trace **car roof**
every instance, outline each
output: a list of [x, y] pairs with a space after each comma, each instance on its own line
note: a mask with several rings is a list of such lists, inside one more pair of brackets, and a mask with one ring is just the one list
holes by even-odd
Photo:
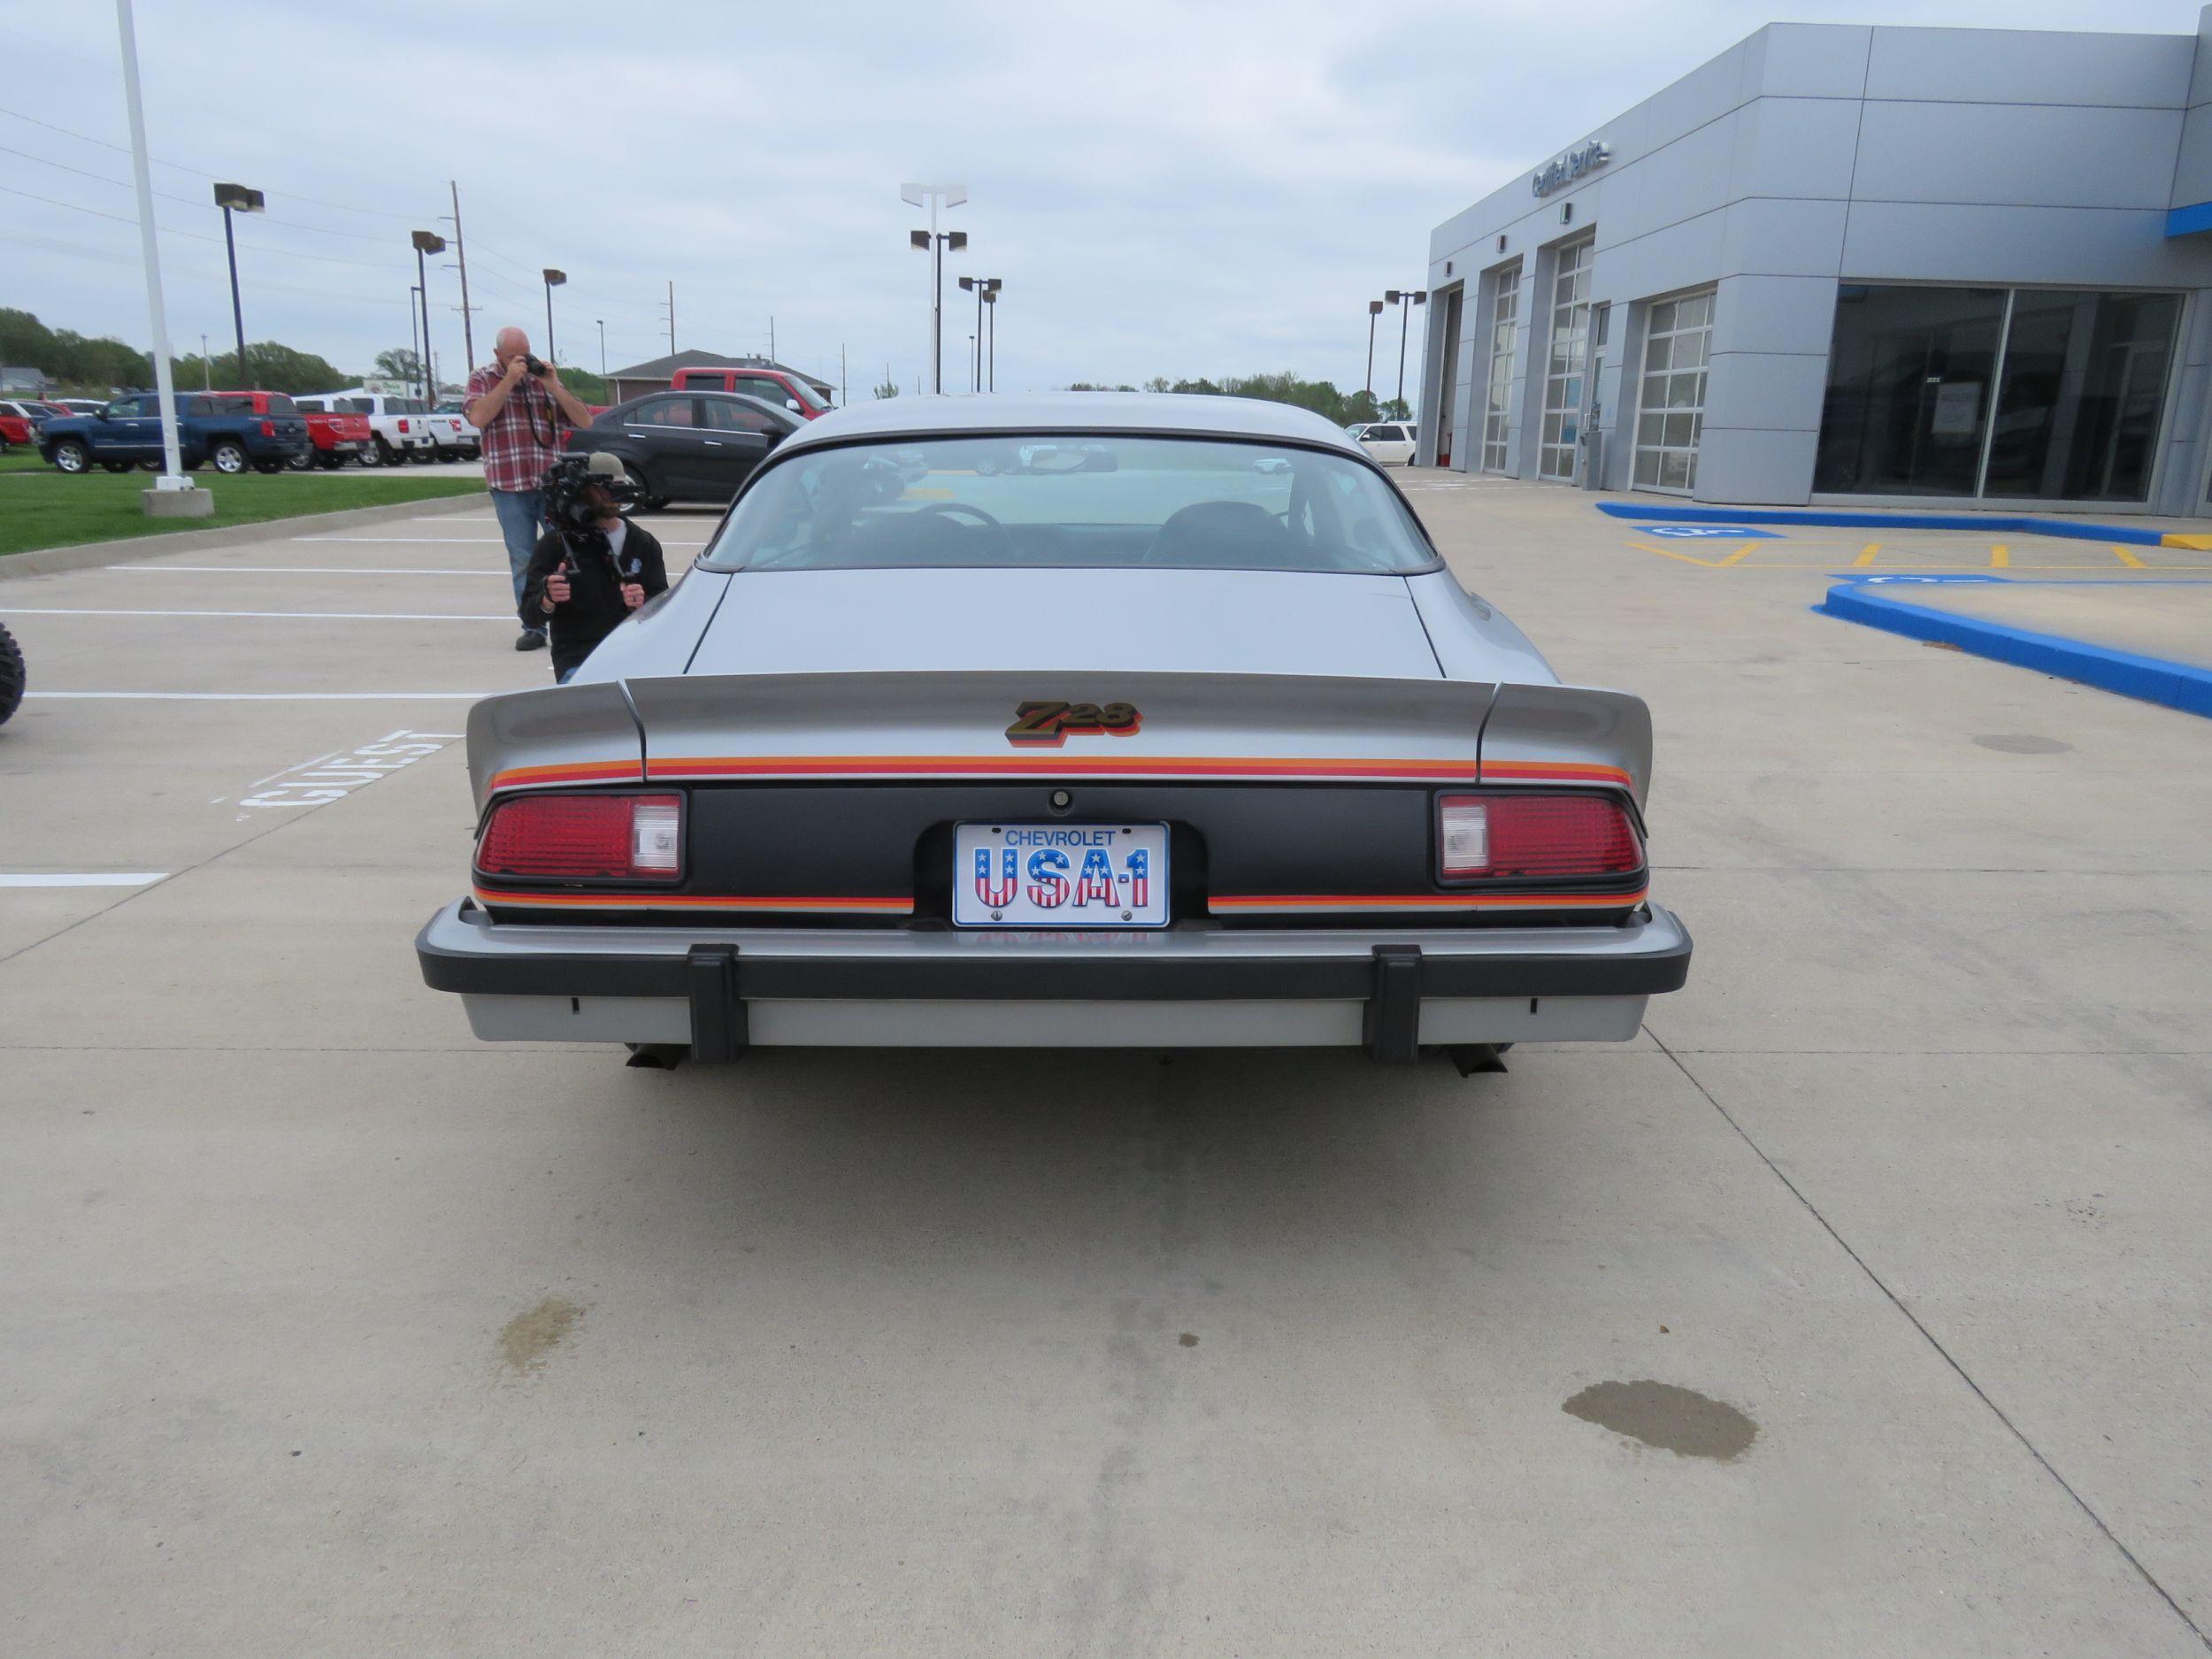
[[809, 423], [779, 446], [779, 456], [800, 448], [877, 437], [977, 436], [998, 434], [1144, 434], [1295, 442], [1360, 455], [1357, 444], [1339, 427], [1316, 413], [1287, 404], [1237, 397], [1176, 394], [1066, 393], [888, 398], [833, 411]]
[[621, 403], [606, 407], [601, 413], [611, 415], [655, 399], [679, 396], [688, 398], [705, 398], [718, 403], [747, 404], [788, 420], [794, 419], [787, 411], [767, 400], [750, 394], [732, 393], [708, 388], [686, 387], [666, 388], [641, 394]]

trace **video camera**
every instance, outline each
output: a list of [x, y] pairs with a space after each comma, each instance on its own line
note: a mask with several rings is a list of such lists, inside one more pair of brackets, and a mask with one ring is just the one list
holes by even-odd
[[579, 453], [564, 456], [548, 470], [541, 485], [544, 493], [543, 517], [548, 525], [569, 535], [581, 537], [597, 532], [596, 521], [608, 509], [593, 495], [596, 490], [618, 510], [636, 503], [642, 493], [616, 457], [602, 452], [588, 456]]

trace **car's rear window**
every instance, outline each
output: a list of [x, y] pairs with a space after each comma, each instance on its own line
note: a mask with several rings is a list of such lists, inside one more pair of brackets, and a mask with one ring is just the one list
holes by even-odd
[[1367, 464], [1325, 452], [1256, 442], [1148, 436], [1070, 434], [1059, 436], [961, 437], [807, 449], [771, 464], [742, 497], [701, 562], [707, 569], [755, 571], [933, 566], [1136, 566], [1402, 573], [1433, 567], [1437, 559], [1402, 500]]

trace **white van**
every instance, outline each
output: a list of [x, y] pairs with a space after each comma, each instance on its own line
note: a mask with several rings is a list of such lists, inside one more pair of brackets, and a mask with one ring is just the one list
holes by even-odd
[[368, 415], [373, 435], [372, 447], [360, 457], [363, 466], [397, 465], [409, 459], [426, 463], [439, 458], [439, 448], [426, 400], [357, 388], [307, 396], [295, 396], [292, 401], [301, 411]]

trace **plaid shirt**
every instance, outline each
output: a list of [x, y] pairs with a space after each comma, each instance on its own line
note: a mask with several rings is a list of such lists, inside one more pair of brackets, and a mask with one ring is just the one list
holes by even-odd
[[[481, 434], [481, 448], [488, 488], [496, 491], [529, 491], [540, 488], [546, 471], [564, 454], [562, 444], [570, 424], [538, 379], [525, 373], [510, 392], [506, 403]], [[466, 400], [471, 403], [487, 395], [504, 380], [503, 371], [495, 362], [474, 371], [468, 384]]]

